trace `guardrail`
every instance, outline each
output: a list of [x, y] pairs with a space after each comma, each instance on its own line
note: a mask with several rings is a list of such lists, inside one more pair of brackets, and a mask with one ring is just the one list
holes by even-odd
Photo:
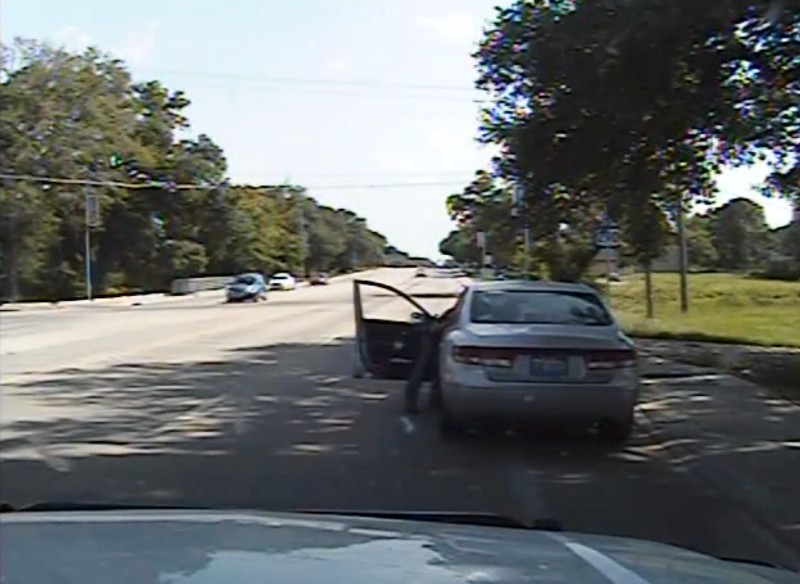
[[[170, 294], [174, 296], [179, 295], [187, 295], [202, 291], [217, 290], [225, 288], [227, 284], [235, 278], [235, 274], [226, 276], [218, 276], [174, 279], [171, 284]], [[360, 272], [355, 272], [350, 274], [341, 274], [330, 278], [331, 280], [338, 279], [342, 279], [350, 276], [354, 276]], [[305, 277], [295, 276], [295, 280], [299, 285], [307, 281]]]
[[232, 275], [230, 276], [198, 277], [199, 278], [181, 278], [173, 280], [171, 284], [170, 295], [185, 295], [203, 291], [222, 289], [235, 277]]

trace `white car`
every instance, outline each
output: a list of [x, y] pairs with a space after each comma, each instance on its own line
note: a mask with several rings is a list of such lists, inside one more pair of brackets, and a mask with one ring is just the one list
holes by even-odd
[[296, 289], [297, 285], [295, 278], [290, 273], [276, 273], [270, 278], [268, 286], [269, 290], [292, 290]]

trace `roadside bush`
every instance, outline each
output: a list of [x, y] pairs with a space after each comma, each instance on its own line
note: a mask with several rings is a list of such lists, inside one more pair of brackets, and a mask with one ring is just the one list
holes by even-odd
[[800, 280], [800, 262], [787, 258], [768, 262], [764, 269], [751, 273], [751, 277], [773, 280], [790, 281], [796, 281]]

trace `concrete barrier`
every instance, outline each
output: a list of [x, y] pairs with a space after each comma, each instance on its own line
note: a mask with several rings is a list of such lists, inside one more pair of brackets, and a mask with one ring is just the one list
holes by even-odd
[[[6, 302], [0, 305], [0, 312], [17, 312], [21, 310], [38, 310], [55, 309], [72, 306], [126, 306], [178, 300], [184, 296], [208, 293], [224, 289], [228, 282], [233, 279], [234, 275], [221, 276], [190, 278], [180, 278], [172, 281], [170, 293], [148, 293], [107, 297], [97, 297], [92, 300], [82, 299], [47, 302], [26, 301], [10, 303]], [[330, 278], [331, 283], [351, 281], [356, 278], [363, 277], [368, 279], [370, 275], [381, 268], [371, 268], [363, 271], [337, 275]], [[298, 285], [309, 286], [309, 282], [302, 278], [297, 278]]]
[[197, 278], [180, 278], [172, 281], [170, 292], [173, 295], [185, 295], [203, 291], [214, 290], [218, 290], [223, 288], [234, 278], [233, 274], [229, 276], [199, 277]]

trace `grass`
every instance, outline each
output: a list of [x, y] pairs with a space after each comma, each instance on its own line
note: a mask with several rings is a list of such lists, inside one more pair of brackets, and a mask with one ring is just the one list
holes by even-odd
[[736, 274], [691, 274], [688, 279], [689, 297], [689, 312], [681, 315], [679, 307], [679, 278], [677, 274], [653, 274], [654, 319], [646, 319], [644, 275], [631, 276], [612, 286], [610, 304], [627, 332], [635, 336], [771, 346], [800, 347], [800, 283], [756, 279]]

